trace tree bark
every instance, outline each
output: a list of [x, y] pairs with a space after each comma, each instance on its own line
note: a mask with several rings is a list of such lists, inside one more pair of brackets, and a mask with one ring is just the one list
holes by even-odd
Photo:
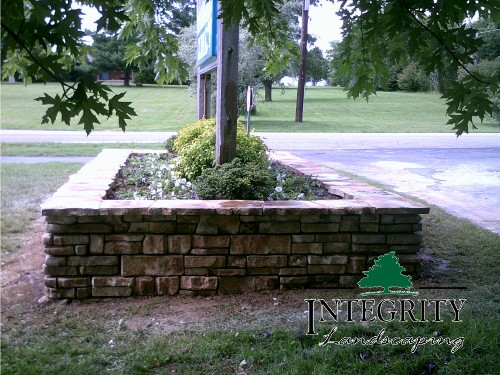
[[237, 105], [238, 89], [238, 60], [239, 38], [239, 24], [224, 25], [221, 19], [219, 20], [218, 37], [217, 66], [217, 92], [216, 115], [216, 131], [215, 160], [216, 165], [232, 162], [236, 155], [236, 140], [238, 109]]
[[129, 87], [130, 85], [130, 70], [128, 69], [125, 70], [124, 85], [125, 87]]
[[273, 82], [265, 79], [263, 82], [265, 90], [265, 101], [268, 102], [272, 101], [272, 86]]

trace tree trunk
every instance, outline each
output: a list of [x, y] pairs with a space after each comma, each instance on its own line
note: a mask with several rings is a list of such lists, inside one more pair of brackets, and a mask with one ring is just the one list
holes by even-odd
[[224, 25], [222, 20], [218, 21], [218, 43], [217, 66], [217, 90], [216, 113], [216, 130], [215, 163], [218, 165], [231, 162], [236, 156], [236, 141], [238, 109], [237, 103], [238, 91], [238, 71], [239, 25], [233, 22], [231, 25]]
[[130, 85], [130, 70], [126, 69], [125, 71], [124, 84], [125, 87], [129, 87]]
[[268, 102], [272, 101], [272, 86], [273, 82], [269, 80], [264, 80], [265, 96], [265, 101]]

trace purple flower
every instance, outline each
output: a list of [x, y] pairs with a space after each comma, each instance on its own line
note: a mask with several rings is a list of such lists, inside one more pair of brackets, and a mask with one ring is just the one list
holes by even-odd
[[361, 359], [364, 360], [368, 359], [369, 355], [368, 353], [361, 353], [360, 356]]
[[267, 332], [263, 335], [267, 338], [268, 338], [272, 336], [272, 334], [268, 332]]

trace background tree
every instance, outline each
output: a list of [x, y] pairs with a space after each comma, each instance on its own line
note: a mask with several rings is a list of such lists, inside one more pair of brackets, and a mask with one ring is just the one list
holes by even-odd
[[412, 92], [425, 92], [430, 90], [431, 83], [430, 78], [416, 63], [411, 63], [404, 67], [401, 71], [397, 76], [397, 82], [399, 89]]
[[478, 61], [485, 60], [491, 61], [500, 58], [500, 19], [495, 19], [491, 17], [487, 18], [481, 18], [474, 22], [473, 26], [478, 32], [478, 37], [479, 35], [484, 43], [478, 48], [477, 55]]
[[125, 75], [124, 82], [124, 86], [130, 86], [131, 73], [134, 67], [132, 64], [127, 64], [124, 58], [127, 43], [124, 39], [120, 39], [117, 34], [110, 35], [103, 33], [96, 33], [92, 35], [93, 41], [91, 52], [92, 60], [91, 64], [97, 74], [112, 71], [123, 71]]
[[[475, 63], [467, 65], [469, 70], [476, 72], [490, 80], [494, 80], [499, 75], [500, 69], [500, 19], [495, 20], [491, 18], [485, 19], [480, 19], [475, 22], [474, 26], [478, 31], [478, 35], [482, 37], [483, 44], [479, 48], [475, 58]], [[488, 93], [489, 100], [493, 103], [493, 117], [497, 120], [500, 126], [500, 91], [489, 90]], [[460, 73], [463, 77], [463, 72]]]
[[307, 55], [306, 68], [306, 81], [312, 83], [314, 87], [319, 82], [323, 80], [327, 80], [329, 75], [329, 70], [327, 60], [323, 57], [323, 53], [319, 47], [315, 47], [308, 51]]
[[348, 79], [345, 75], [341, 76], [339, 72], [342, 62], [342, 57], [341, 42], [337, 41], [331, 41], [330, 46], [328, 50], [326, 50], [326, 59], [328, 63], [330, 75], [329, 76], [329, 81], [330, 85], [335, 86], [341, 86], [345, 87], [348, 83]]
[[491, 79], [469, 69], [466, 65], [473, 62], [472, 56], [476, 54], [482, 39], [477, 37], [477, 30], [464, 24], [464, 20], [477, 15], [498, 17], [500, 10], [500, 2], [493, 0], [474, 2], [459, 0], [435, 1], [415, 0], [385, 1], [353, 0], [351, 6], [346, 6], [347, 1], [343, 1], [340, 12], [343, 22], [343, 41], [345, 49], [344, 71], [349, 72], [352, 78], [348, 86], [348, 96], [355, 98], [360, 97], [367, 98], [375, 92], [377, 84], [388, 76], [387, 60], [396, 63], [401, 62], [402, 50], [429, 75], [433, 73], [440, 75], [445, 74], [446, 69], [461, 70], [466, 72], [463, 78], [450, 84], [443, 93], [447, 106], [447, 113], [450, 117], [448, 124], [452, 125], [457, 135], [468, 132], [470, 124], [475, 129], [474, 119], [478, 118], [482, 121], [487, 113], [492, 114], [494, 104], [488, 97], [488, 92], [496, 93], [499, 89], [500, 72]]
[[[121, 34], [126, 40], [136, 36], [138, 42], [127, 44], [125, 58], [128, 64], [136, 64], [140, 70], [149, 67], [152, 63], [156, 82], [160, 84], [166, 84], [176, 80], [181, 82], [188, 77], [187, 66], [179, 56], [179, 43], [177, 35], [179, 31], [180, 22], [172, 22], [176, 10], [180, 9], [184, 6], [191, 7], [196, 4], [192, 1], [186, 2], [178, 0], [157, 0], [153, 1], [143, 0], [126, 0], [126, 13], [128, 17], [125, 22]], [[191, 18], [190, 22], [195, 21]]]

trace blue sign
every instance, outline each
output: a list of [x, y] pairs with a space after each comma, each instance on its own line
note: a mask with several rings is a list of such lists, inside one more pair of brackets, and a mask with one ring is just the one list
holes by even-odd
[[217, 54], [217, 28], [218, 6], [218, 2], [213, 0], [197, 0], [197, 64], [198, 66], [207, 64], [214, 60]]

